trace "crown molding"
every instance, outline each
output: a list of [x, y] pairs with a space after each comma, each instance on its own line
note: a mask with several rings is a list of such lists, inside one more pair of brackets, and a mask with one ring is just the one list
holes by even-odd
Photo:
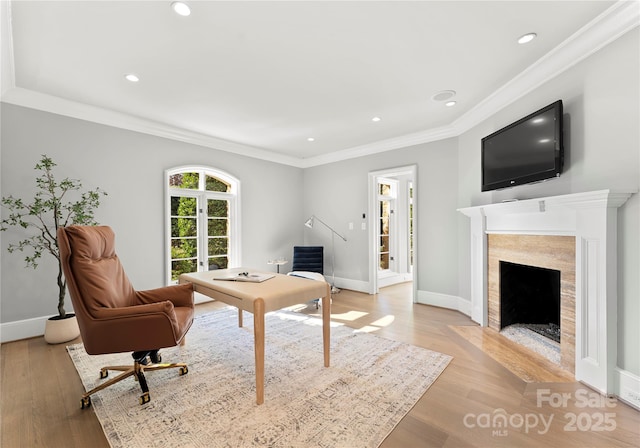
[[554, 78], [640, 25], [640, 3], [636, 0], [623, 0], [617, 2], [597, 17], [576, 32], [563, 42], [456, 120], [451, 125], [460, 134], [479, 124], [510, 104]]
[[[291, 157], [271, 151], [234, 142], [114, 111], [96, 107], [17, 87], [15, 83], [11, 29], [10, 2], [2, 0], [2, 61], [3, 69], [2, 102], [8, 103], [165, 138], [211, 148], [236, 154], [300, 168], [308, 168], [459, 136], [548, 81], [557, 76], [638, 26], [640, 22], [640, 3], [636, 0], [620, 0], [522, 72], [449, 125], [383, 140], [314, 157], [304, 158]], [[4, 39], [8, 33], [9, 39]]]
[[284, 165], [300, 166], [300, 159], [279, 154], [259, 148], [249, 146], [153, 121], [107, 109], [93, 106], [30, 90], [16, 87], [3, 94], [2, 102], [34, 109], [128, 130], [211, 148], [248, 157], [266, 160]]
[[452, 126], [444, 126], [436, 128], [404, 135], [398, 137], [382, 140], [367, 144], [343, 150], [303, 159], [302, 167], [306, 168], [346, 160], [375, 154], [445, 139], [459, 135]]

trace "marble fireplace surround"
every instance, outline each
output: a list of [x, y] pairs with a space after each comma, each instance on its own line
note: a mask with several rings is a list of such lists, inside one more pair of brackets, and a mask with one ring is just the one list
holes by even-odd
[[[483, 326], [495, 326], [495, 275], [490, 267], [497, 251], [508, 252], [507, 261], [519, 262], [537, 255], [542, 260], [520, 264], [565, 266], [561, 271], [564, 293], [561, 298], [561, 324], [565, 345], [561, 345], [562, 366], [573, 372], [576, 379], [606, 394], [614, 393], [614, 380], [617, 357], [617, 209], [633, 194], [600, 190], [589, 192], [483, 205], [457, 210], [470, 218], [471, 298], [471, 318]], [[571, 279], [571, 263], [565, 263], [574, 253], [575, 259], [574, 269], [575, 280]], [[575, 250], [559, 254], [573, 243]], [[488, 242], [492, 240], [501, 244], [492, 244], [490, 253]], [[571, 344], [572, 332], [576, 344]], [[545, 238], [554, 236], [568, 238]], [[520, 245], [523, 250], [514, 250]], [[491, 296], [493, 307], [489, 304]], [[570, 322], [573, 312], [575, 318]], [[563, 311], [566, 320], [562, 320]]]
[[487, 276], [488, 326], [499, 332], [502, 327], [500, 313], [501, 309], [500, 284], [500, 260], [524, 265], [540, 267], [560, 271], [560, 366], [574, 375], [575, 368], [575, 237], [571, 236], [547, 235], [535, 235], [491, 233], [487, 235]]

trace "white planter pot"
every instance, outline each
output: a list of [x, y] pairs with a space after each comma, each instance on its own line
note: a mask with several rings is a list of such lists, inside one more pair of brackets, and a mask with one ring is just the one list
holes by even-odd
[[46, 321], [44, 337], [45, 341], [50, 344], [57, 344], [70, 341], [78, 337], [80, 333], [76, 317], [74, 314], [67, 314], [65, 318], [60, 319], [56, 316], [55, 318], [50, 318]]

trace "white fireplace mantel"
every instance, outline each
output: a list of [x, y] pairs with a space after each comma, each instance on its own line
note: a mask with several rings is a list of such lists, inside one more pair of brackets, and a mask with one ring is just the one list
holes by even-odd
[[613, 192], [609, 190], [596, 191], [476, 206], [457, 210], [470, 218], [471, 298], [471, 318], [483, 326], [487, 326], [487, 233], [547, 235], [570, 235], [576, 237], [576, 350], [575, 377], [606, 394], [614, 393], [614, 374], [617, 358], [617, 209], [635, 192]]

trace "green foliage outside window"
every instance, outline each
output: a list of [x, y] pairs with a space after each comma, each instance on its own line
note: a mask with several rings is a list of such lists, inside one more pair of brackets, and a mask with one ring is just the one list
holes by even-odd
[[172, 280], [177, 280], [180, 274], [186, 272], [194, 272], [197, 268], [197, 226], [197, 202], [196, 198], [190, 197], [171, 197], [171, 232], [172, 242], [171, 246], [172, 270]]
[[224, 182], [219, 179], [207, 175], [205, 179], [206, 184], [205, 188], [207, 191], [224, 192], [230, 192], [230, 185]]
[[[198, 201], [196, 197], [172, 196], [171, 201], [171, 257], [172, 261], [171, 270], [171, 277], [173, 281], [177, 280], [180, 274], [197, 271], [198, 255]], [[225, 199], [207, 199], [206, 204], [207, 210], [207, 257], [209, 269], [223, 269], [228, 267], [229, 221], [229, 201]], [[169, 181], [170, 187], [194, 190], [199, 190], [200, 173], [180, 173], [170, 176]], [[231, 192], [231, 186], [219, 179], [205, 175], [205, 190], [211, 192]]]
[[169, 186], [173, 187], [198, 190], [199, 188], [199, 173], [181, 173], [170, 176], [169, 181]]

